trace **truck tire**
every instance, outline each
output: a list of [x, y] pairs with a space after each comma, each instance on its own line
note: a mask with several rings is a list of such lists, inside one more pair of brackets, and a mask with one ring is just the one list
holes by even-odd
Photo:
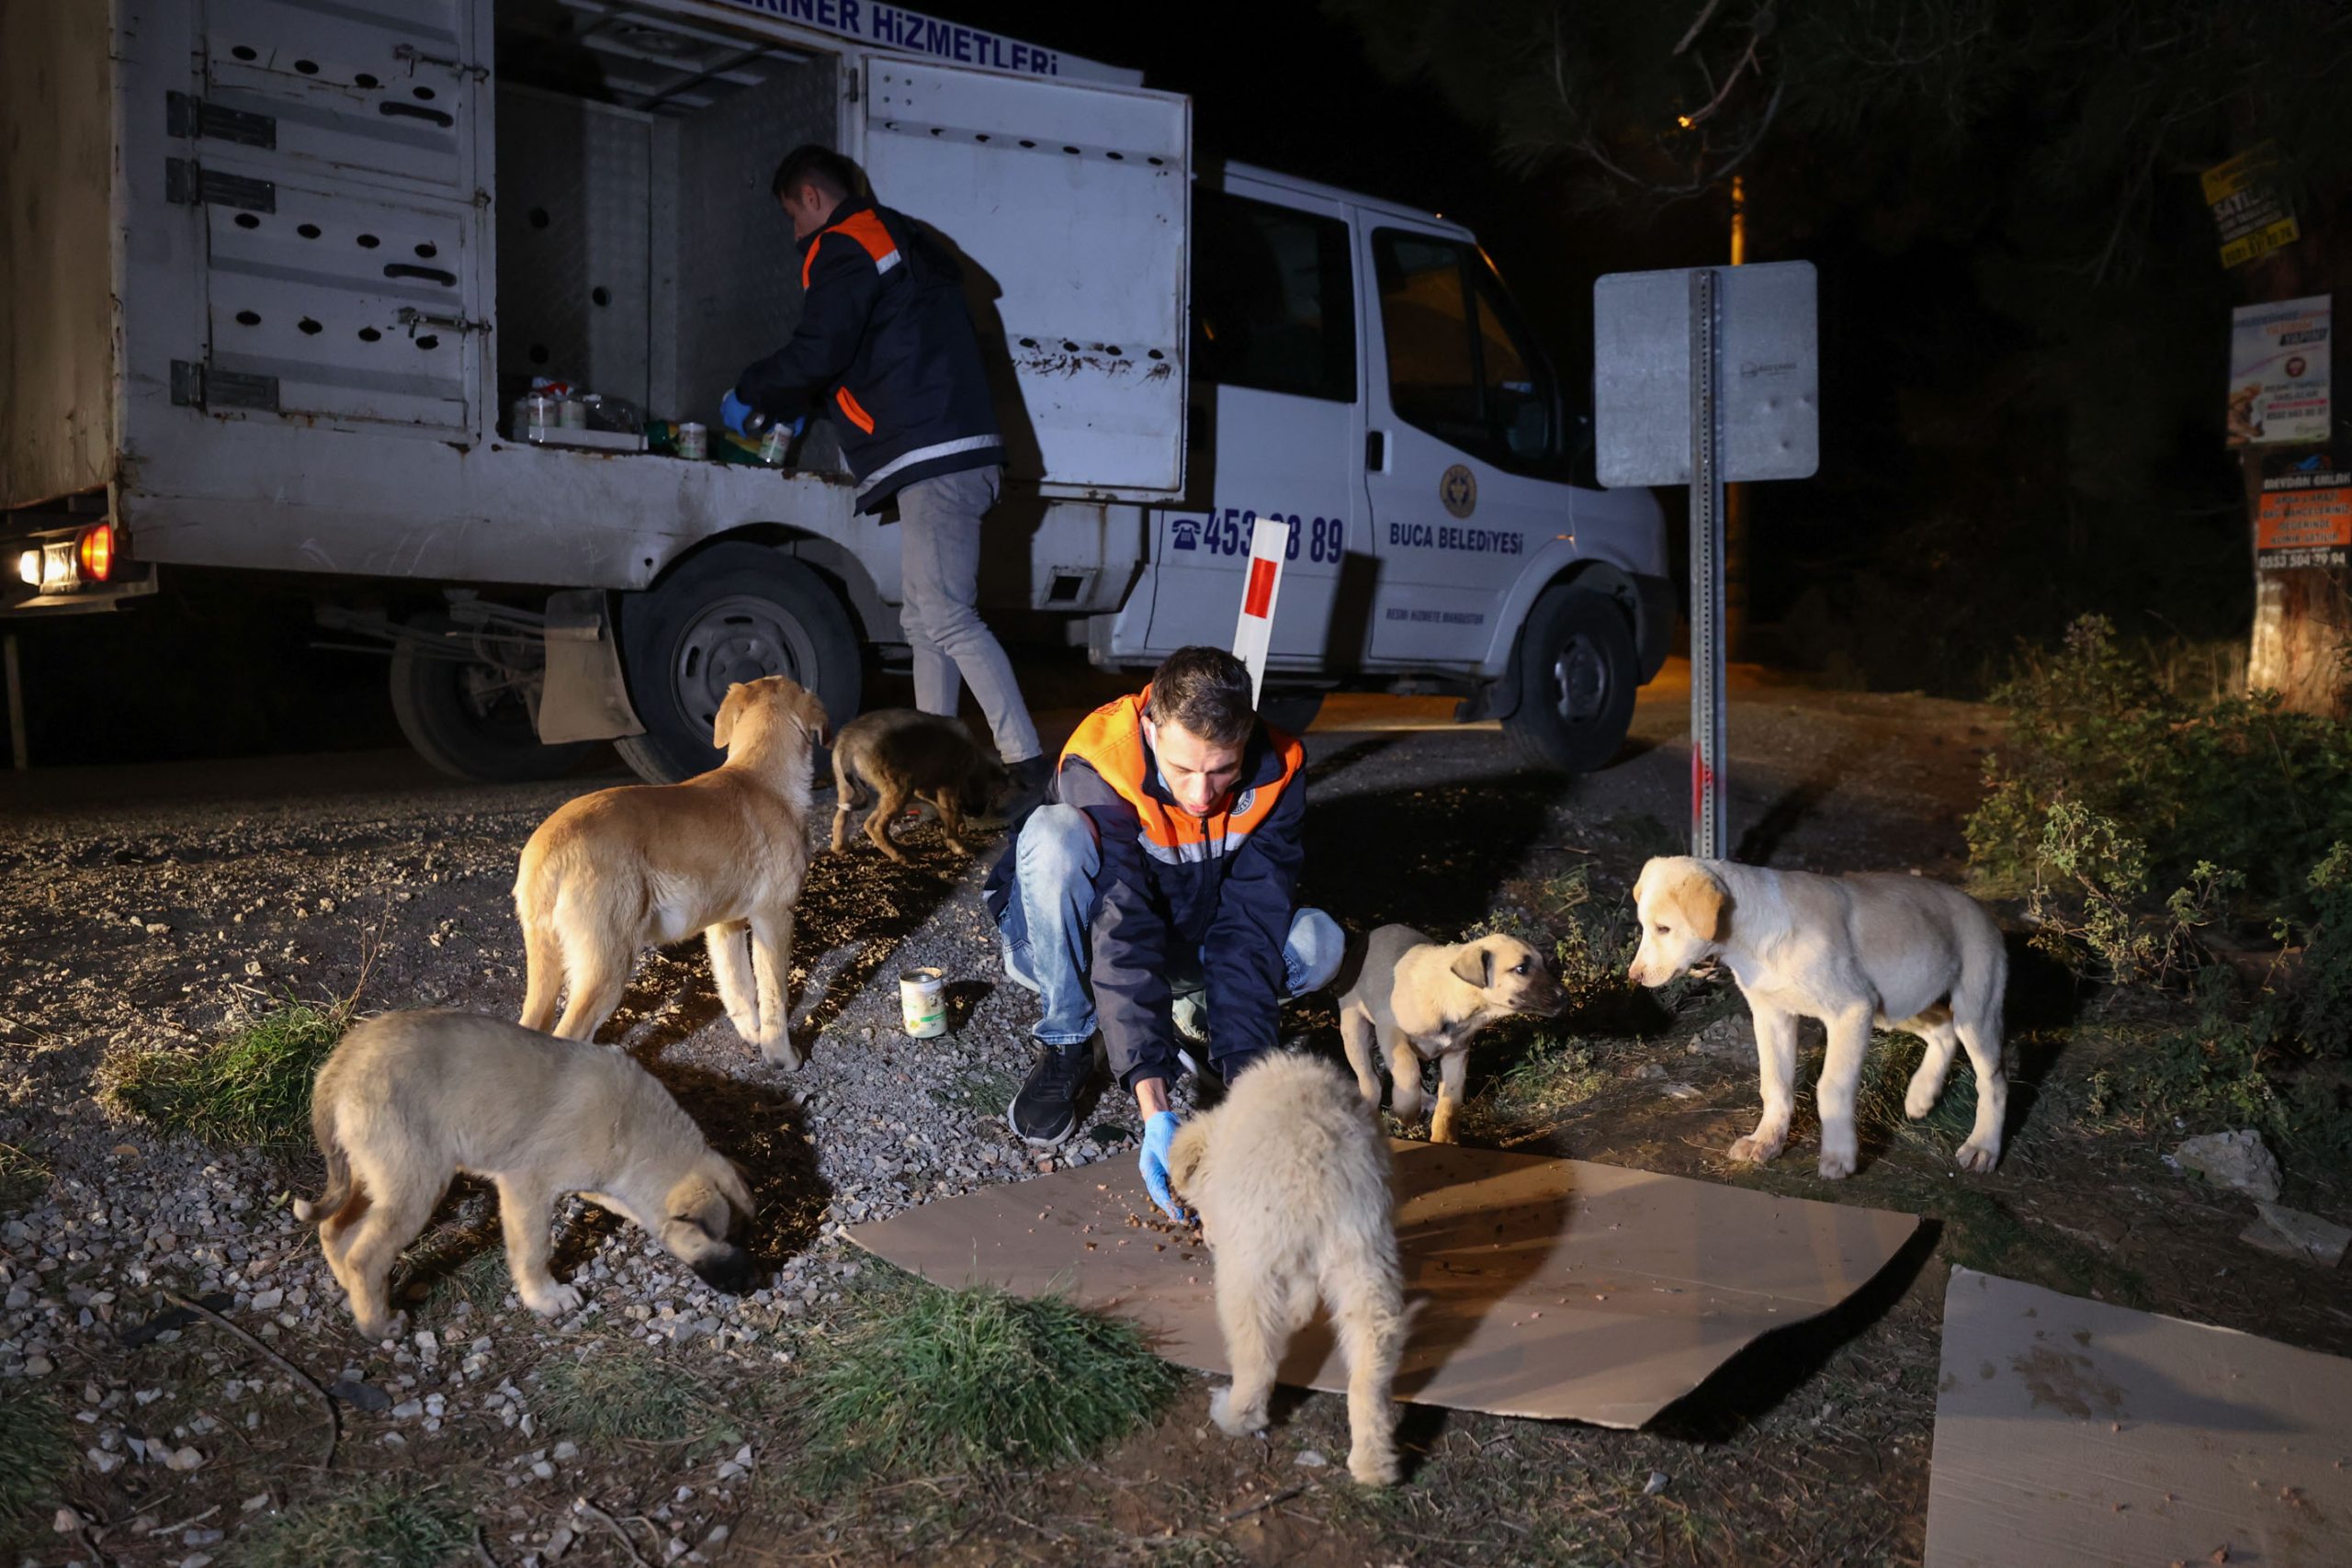
[[1326, 694], [1319, 690], [1270, 690], [1261, 695], [1258, 707], [1259, 716], [1268, 724], [1295, 738], [1303, 737], [1319, 712]]
[[1539, 766], [1577, 773], [1603, 768], [1620, 750], [1630, 728], [1639, 680], [1636, 649], [1625, 614], [1609, 595], [1557, 585], [1544, 592], [1531, 609], [1522, 631], [1514, 675], [1521, 686], [1515, 711], [1502, 720], [1503, 730], [1521, 757]]
[[[440, 656], [411, 638], [396, 643], [390, 664], [390, 694], [397, 722], [412, 747], [433, 767], [451, 776], [475, 782], [526, 782], [558, 778], [572, 771], [594, 743], [586, 741], [548, 745], [539, 741], [530, 706], [514, 682], [512, 671], [492, 663]], [[447, 615], [429, 615], [411, 619], [409, 627], [436, 640], [458, 626]]]
[[618, 619], [620, 651], [630, 700], [646, 733], [615, 741], [625, 761], [648, 783], [673, 783], [707, 772], [725, 759], [711, 742], [712, 725], [729, 685], [770, 675], [786, 675], [820, 696], [835, 728], [857, 715], [862, 694], [861, 644], [848, 612], [828, 585], [806, 566], [764, 545], [720, 543], [692, 558], [655, 588], [621, 596]]

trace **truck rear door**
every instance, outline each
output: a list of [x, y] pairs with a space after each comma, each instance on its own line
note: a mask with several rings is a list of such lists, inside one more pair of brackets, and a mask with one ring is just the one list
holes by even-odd
[[1046, 495], [1136, 500], [1172, 497], [1183, 489], [1190, 138], [1190, 103], [1181, 96], [1112, 85], [1009, 75], [876, 54], [865, 62], [862, 161], [882, 202], [938, 231], [960, 254], [984, 344], [1014, 374], [1005, 436], [1014, 475], [1041, 480]]
[[297, 0], [203, 0], [200, 76], [165, 107], [174, 142], [168, 194], [199, 210], [206, 236], [207, 353], [199, 365], [175, 365], [174, 399], [182, 402], [412, 424], [457, 433], [474, 428], [483, 390], [488, 306], [486, 119], [489, 108], [490, 0], [409, 0], [399, 7], [311, 4]]

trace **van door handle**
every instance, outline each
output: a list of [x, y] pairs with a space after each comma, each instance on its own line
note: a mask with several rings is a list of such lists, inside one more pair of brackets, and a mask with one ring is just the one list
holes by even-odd
[[1381, 472], [1385, 470], [1385, 433], [1378, 430], [1367, 431], [1365, 442], [1365, 468], [1372, 472]]

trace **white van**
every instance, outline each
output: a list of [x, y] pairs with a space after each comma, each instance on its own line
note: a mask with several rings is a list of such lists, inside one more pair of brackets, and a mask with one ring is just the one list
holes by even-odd
[[[1587, 431], [1470, 233], [1427, 215], [1259, 169], [1195, 167], [1188, 103], [1114, 68], [865, 0], [423, 0], [381, 9], [278, 0], [116, 0], [9, 8], [0, 25], [0, 144], [8, 148], [0, 291], [16, 350], [0, 362], [1, 615], [46, 615], [119, 605], [169, 588], [175, 565], [246, 569], [303, 582], [329, 626], [389, 647], [395, 712], [423, 755], [469, 778], [547, 776], [608, 738], [647, 778], [673, 779], [710, 765], [709, 722], [730, 682], [781, 671], [817, 690], [838, 720], [857, 711], [868, 662], [901, 655], [897, 538], [853, 511], [850, 482], [820, 425], [789, 470], [651, 454], [632, 438], [518, 429], [517, 401], [535, 376], [557, 377], [663, 418], [707, 422], [741, 366], [788, 338], [799, 304], [789, 226], [766, 192], [776, 159], [802, 141], [831, 142], [865, 166], [883, 201], [935, 229], [960, 254], [999, 389], [1012, 466], [982, 574], [991, 618], [1048, 617], [1102, 667], [1148, 667], [1178, 645], [1231, 637], [1251, 524], [1272, 513], [1293, 527], [1269, 671], [1270, 707], [1295, 723], [1334, 686], [1457, 692], [1542, 762], [1591, 769], [1617, 750], [1637, 687], [1663, 663], [1675, 614], [1656, 500], [1592, 485]], [[423, 591], [439, 603], [397, 619], [371, 607]]]

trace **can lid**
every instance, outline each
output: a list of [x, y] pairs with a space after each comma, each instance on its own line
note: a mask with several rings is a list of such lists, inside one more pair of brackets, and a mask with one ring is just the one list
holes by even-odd
[[942, 971], [934, 967], [918, 967], [901, 971], [901, 984], [915, 984], [920, 985], [936, 983], [942, 979]]

